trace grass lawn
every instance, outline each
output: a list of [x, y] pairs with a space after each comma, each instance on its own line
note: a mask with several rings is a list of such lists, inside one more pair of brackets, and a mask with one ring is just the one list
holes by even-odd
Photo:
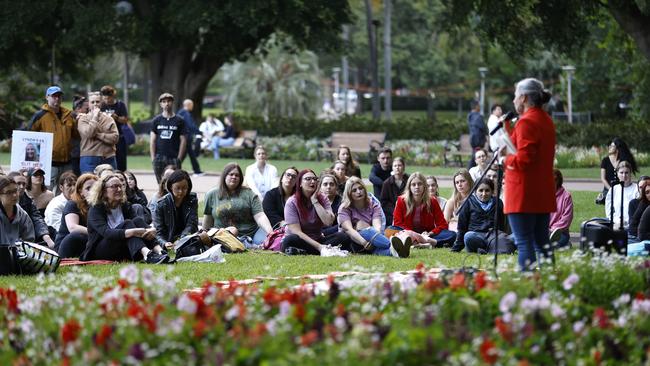
[[[446, 249], [437, 249], [433, 250], [412, 250], [410, 258], [404, 259], [366, 255], [355, 255], [344, 258], [323, 258], [316, 256], [288, 256], [278, 253], [254, 251], [238, 254], [227, 254], [225, 264], [184, 263], [158, 266], [138, 264], [139, 268], [149, 268], [162, 275], [179, 276], [182, 288], [191, 288], [200, 286], [207, 280], [249, 279], [258, 276], [284, 277], [311, 274], [323, 274], [340, 271], [386, 272], [412, 270], [420, 263], [424, 263], [427, 267], [439, 267], [458, 268], [464, 266], [478, 266], [478, 256], [464, 253], [453, 253]], [[0, 278], [0, 287], [13, 286], [22, 293], [31, 294], [39, 285], [38, 276], [10, 276]], [[117, 276], [124, 264], [110, 265], [82, 266], [74, 269], [97, 277]], [[492, 256], [481, 256], [481, 267], [490, 267]], [[56, 276], [72, 271], [71, 267], [60, 267]]]

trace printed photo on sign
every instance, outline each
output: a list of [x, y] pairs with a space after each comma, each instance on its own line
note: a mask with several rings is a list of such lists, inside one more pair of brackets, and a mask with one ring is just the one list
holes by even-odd
[[53, 137], [53, 133], [24, 131], [14, 130], [12, 136], [11, 163], [11, 171], [24, 171], [29, 172], [37, 169], [41, 169], [45, 171], [45, 181], [48, 182], [50, 178], [52, 157]]

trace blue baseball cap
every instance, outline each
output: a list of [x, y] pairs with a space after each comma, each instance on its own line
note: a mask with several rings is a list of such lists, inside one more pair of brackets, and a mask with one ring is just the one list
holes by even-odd
[[46, 92], [46, 96], [50, 96], [54, 94], [59, 93], [63, 94], [63, 93], [62, 89], [58, 86], [51, 86], [47, 88]]

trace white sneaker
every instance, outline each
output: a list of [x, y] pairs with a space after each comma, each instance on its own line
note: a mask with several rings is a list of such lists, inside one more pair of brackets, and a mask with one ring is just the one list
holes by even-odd
[[329, 245], [325, 245], [327, 246], [322, 246], [320, 253], [321, 257], [347, 257], [349, 254], [349, 252], [345, 250], [342, 250], [338, 247], [333, 247]]
[[203, 176], [206, 174], [203, 172], [199, 172], [201, 173], [196, 173], [192, 174], [193, 179], [194, 178]]

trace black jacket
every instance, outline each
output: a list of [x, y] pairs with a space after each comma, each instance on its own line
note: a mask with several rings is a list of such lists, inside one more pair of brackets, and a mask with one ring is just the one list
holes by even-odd
[[48, 227], [44, 220], [43, 216], [34, 204], [32, 199], [24, 192], [19, 199], [19, 205], [30, 217], [32, 221], [34, 227], [34, 231], [36, 240], [42, 240], [43, 235], [49, 235]]
[[373, 186], [374, 195], [379, 198], [381, 195], [382, 188], [384, 181], [388, 179], [391, 175], [392, 168], [390, 166], [388, 170], [382, 170], [380, 163], [375, 163], [372, 167], [370, 172], [369, 179]]
[[[113, 229], [108, 226], [108, 210], [104, 203], [100, 203], [89, 208], [88, 216], [87, 220], [88, 224], [87, 228], [89, 237], [88, 242], [84, 251], [80, 256], [80, 260], [84, 261], [96, 259], [94, 251], [97, 246], [104, 238], [108, 240], [117, 242], [125, 240], [125, 229]], [[142, 225], [136, 227], [145, 227], [144, 219], [135, 220], [138, 216], [136, 211], [132, 207], [130, 203], [127, 202], [121, 206], [123, 215], [125, 220], [134, 220], [134, 223], [141, 221]]]
[[402, 180], [402, 184], [398, 187], [395, 182], [394, 176], [391, 176], [384, 181], [381, 192], [380, 199], [381, 205], [383, 210], [386, 217], [386, 225], [391, 226], [393, 222], [393, 215], [397, 199], [403, 192], [406, 186], [407, 181], [409, 177], [409, 174], [404, 174]]
[[146, 196], [142, 190], [134, 191], [130, 190], [132, 196], [127, 196], [128, 202], [132, 204], [138, 204], [142, 206], [145, 215], [144, 219], [147, 224], [151, 224], [152, 220], [152, 215], [150, 210], [148, 207], [148, 201]]
[[284, 220], [284, 210], [285, 202], [282, 196], [282, 188], [279, 186], [272, 189], [265, 194], [262, 204], [264, 213], [268, 218], [271, 224], [271, 226], [275, 228], [278, 223]]
[[[161, 245], [164, 249], [164, 244], [168, 242], [172, 242], [176, 239], [196, 232], [198, 231], [198, 199], [196, 193], [191, 192], [178, 209], [181, 210], [184, 222], [176, 222], [176, 209], [172, 194], [168, 193], [158, 200], [154, 218], [154, 226], [157, 232], [156, 237], [157, 244]], [[174, 232], [181, 227], [183, 228], [178, 237], [174, 237]]]
[[[488, 211], [483, 210], [478, 199], [475, 195], [471, 195], [468, 201], [458, 213], [458, 220], [456, 244], [454, 245], [464, 246], [464, 236], [467, 231], [472, 231], [486, 233], [492, 229], [494, 225], [494, 221], [495, 211], [498, 206], [500, 221], [498, 226], [498, 230], [505, 231], [505, 216], [503, 213], [503, 203], [499, 198], [498, 205], [494, 203]], [[496, 201], [497, 197], [492, 197], [492, 201]]]

